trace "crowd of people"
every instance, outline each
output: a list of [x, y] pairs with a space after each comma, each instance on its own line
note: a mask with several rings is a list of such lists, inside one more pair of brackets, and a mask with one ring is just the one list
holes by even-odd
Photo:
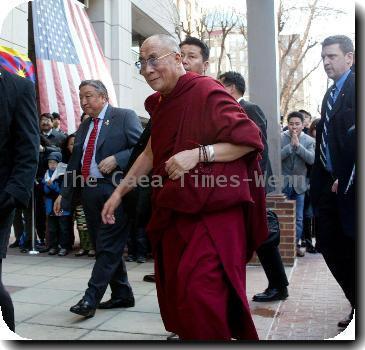
[[[265, 197], [273, 190], [267, 182], [261, 187], [254, 182], [255, 174], [271, 175], [266, 117], [260, 107], [244, 99], [247, 83], [239, 72], [225, 72], [215, 80], [205, 75], [209, 65], [209, 47], [198, 38], [189, 37], [179, 44], [169, 35], [150, 36], [142, 44], [137, 68], [155, 93], [146, 99], [145, 107], [151, 118], [144, 129], [134, 110], [110, 106], [106, 87], [100, 80], [83, 80], [79, 88], [80, 104], [84, 113], [77, 133], [68, 135], [63, 131], [58, 113], [44, 113], [38, 118], [35, 105], [34, 89], [29, 83], [2, 70], [0, 80], [7, 97], [4, 114], [12, 128], [1, 147], [9, 153], [1, 160], [7, 172], [0, 174], [0, 277], [2, 259], [6, 256], [11, 224], [17, 239], [9, 246], [25, 252], [32, 248], [32, 209], [36, 216], [37, 251], [65, 257], [75, 246], [74, 226], [76, 222], [80, 244], [75, 256], [96, 257], [84, 297], [69, 310], [87, 318], [95, 316], [96, 309], [132, 308], [136, 304], [123, 256], [127, 245], [127, 261], [145, 262], [149, 253], [153, 255], [155, 273], [144, 277], [146, 281], [155, 282], [162, 319], [171, 339], [192, 340], [258, 340], [246, 294], [246, 265], [256, 251], [268, 280], [268, 288], [252, 297], [257, 303], [289, 298], [288, 281], [279, 251], [280, 231], [276, 214], [266, 210]], [[311, 114], [303, 109], [287, 113], [287, 126], [281, 132], [281, 157], [284, 179], [282, 192], [296, 203], [296, 255], [304, 257], [303, 247], [310, 253], [321, 253], [352, 306], [352, 313], [338, 324], [341, 328], [348, 326], [356, 306], [355, 201], [355, 76], [352, 71], [354, 47], [350, 39], [344, 36], [331, 36], [322, 43], [322, 58], [325, 71], [335, 83], [324, 96], [321, 117], [313, 120]], [[14, 331], [14, 312], [11, 299], [0, 280], [0, 300], [5, 322]], [[197, 186], [208, 177], [235, 179], [234, 185]], [[109, 300], [101, 302], [109, 284], [112, 293]]]
[[[61, 190], [65, 170], [72, 153], [75, 137], [74, 133], [69, 135], [60, 128], [60, 115], [54, 111], [53, 113], [42, 113], [39, 119], [40, 136], [39, 159], [36, 177], [34, 184], [34, 199], [30, 201], [27, 207], [16, 209], [13, 224], [15, 240], [9, 247], [14, 248], [19, 247], [21, 252], [25, 253], [34, 248], [43, 253], [47, 252], [51, 255], [65, 256], [72, 250], [75, 242], [74, 221], [76, 223], [79, 239], [79, 249], [74, 255], [79, 256], [87, 255], [91, 257], [95, 257], [95, 249], [89, 235], [82, 206], [79, 199], [75, 197], [71, 210], [62, 211], [62, 215], [55, 215], [53, 208], [54, 202]], [[32, 246], [32, 210], [35, 215], [35, 247]], [[85, 115], [80, 116], [83, 120]]]

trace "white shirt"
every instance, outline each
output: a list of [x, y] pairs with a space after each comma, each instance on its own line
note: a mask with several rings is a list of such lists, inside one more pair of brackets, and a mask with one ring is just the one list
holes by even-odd
[[42, 132], [43, 135], [48, 137], [49, 136], [50, 136], [52, 132], [52, 128], [49, 132]]

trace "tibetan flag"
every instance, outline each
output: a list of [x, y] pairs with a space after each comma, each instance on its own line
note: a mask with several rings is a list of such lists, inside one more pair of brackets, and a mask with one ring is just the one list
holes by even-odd
[[32, 5], [33, 26], [36, 58], [37, 78], [41, 113], [50, 112], [58, 112], [61, 116], [61, 129], [66, 131], [70, 134], [78, 128], [82, 112], [79, 101], [79, 85], [82, 79], [98, 79], [102, 81], [108, 90], [110, 104], [117, 106], [116, 96], [112, 79], [110, 74], [98, 39], [86, 12], [83, 4], [75, 0], [33, 0]]
[[5, 47], [0, 45], [0, 64], [3, 68], [11, 73], [30, 79], [33, 82], [35, 82], [35, 76], [33, 64], [27, 56], [21, 53], [14, 49]]

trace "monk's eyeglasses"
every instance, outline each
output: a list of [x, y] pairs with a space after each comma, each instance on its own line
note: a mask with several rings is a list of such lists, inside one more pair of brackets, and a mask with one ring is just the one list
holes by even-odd
[[147, 65], [149, 65], [154, 68], [156, 68], [158, 65], [160, 60], [172, 54], [173, 54], [177, 53], [173, 51], [166, 54], [156, 58], [154, 57], [152, 57], [146, 60], [142, 60], [135, 62], [135, 65], [136, 67], [140, 72], [146, 69], [147, 67]]

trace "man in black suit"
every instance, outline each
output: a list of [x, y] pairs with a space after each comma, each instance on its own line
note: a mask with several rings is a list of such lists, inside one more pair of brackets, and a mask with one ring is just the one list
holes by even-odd
[[316, 139], [316, 149], [315, 162], [312, 169], [310, 194], [312, 199], [313, 206], [318, 217], [318, 242], [317, 246], [322, 254], [331, 272], [343, 290], [352, 307], [350, 315], [338, 323], [338, 327], [346, 327], [352, 319], [353, 311], [356, 305], [356, 289], [355, 274], [356, 266], [355, 233], [352, 238], [346, 235], [343, 224], [348, 220], [347, 214], [341, 209], [343, 203], [341, 203], [342, 197], [338, 192], [339, 176], [343, 173], [347, 159], [346, 138], [350, 128], [355, 125], [356, 109], [355, 75], [351, 70], [353, 59], [354, 47], [351, 39], [343, 35], [337, 35], [326, 38], [322, 44], [322, 56], [324, 68], [327, 76], [335, 82], [325, 94], [322, 105], [321, 119], [317, 126]]
[[[127, 239], [127, 220], [121, 205], [116, 212], [116, 223], [112, 225], [106, 225], [101, 222], [101, 211], [105, 202], [110, 196], [122, 178], [134, 145], [136, 144], [142, 131], [142, 126], [135, 112], [128, 109], [114, 108], [108, 104], [108, 93], [103, 83], [98, 80], [87, 80], [80, 83], [80, 103], [83, 111], [91, 117], [84, 120], [77, 132], [72, 155], [69, 161], [61, 195], [55, 202], [54, 210], [57, 214], [62, 209], [70, 209], [72, 199], [75, 189], [75, 174], [80, 182], [76, 187], [81, 190], [81, 196], [89, 232], [96, 249], [96, 261], [84, 297], [75, 305], [70, 308], [71, 312], [87, 317], [94, 316], [96, 307], [105, 309], [119, 307], [133, 307], [135, 302], [131, 288], [129, 284], [123, 254], [124, 247]], [[112, 293], [110, 301], [100, 303], [109, 283]]]
[[[278, 247], [278, 240], [272, 240], [268, 239], [256, 252], [262, 265], [269, 282], [268, 288], [264, 292], [254, 295], [253, 300], [257, 302], [264, 302], [276, 300], [285, 300], [288, 296], [288, 289], [287, 291], [288, 281]], [[248, 101], [245, 101], [243, 97], [246, 87], [245, 81], [241, 73], [229, 71], [220, 75], [219, 79], [226, 89], [237, 101], [245, 111], [250, 119], [254, 121], [261, 131], [264, 148], [260, 165], [263, 174], [266, 174], [266, 178], [272, 175], [271, 164], [268, 155], [267, 132], [267, 122], [264, 114], [260, 107]], [[271, 191], [266, 181], [266, 193]]]
[[39, 133], [34, 84], [30, 81], [12, 74], [0, 68], [0, 174], [0, 304], [4, 320], [10, 330], [14, 331], [15, 327], [14, 320], [14, 311], [11, 299], [4, 287], [1, 280], [2, 260], [6, 255], [12, 222], [14, 217], [15, 208], [26, 208], [29, 204], [38, 162], [39, 142]]

